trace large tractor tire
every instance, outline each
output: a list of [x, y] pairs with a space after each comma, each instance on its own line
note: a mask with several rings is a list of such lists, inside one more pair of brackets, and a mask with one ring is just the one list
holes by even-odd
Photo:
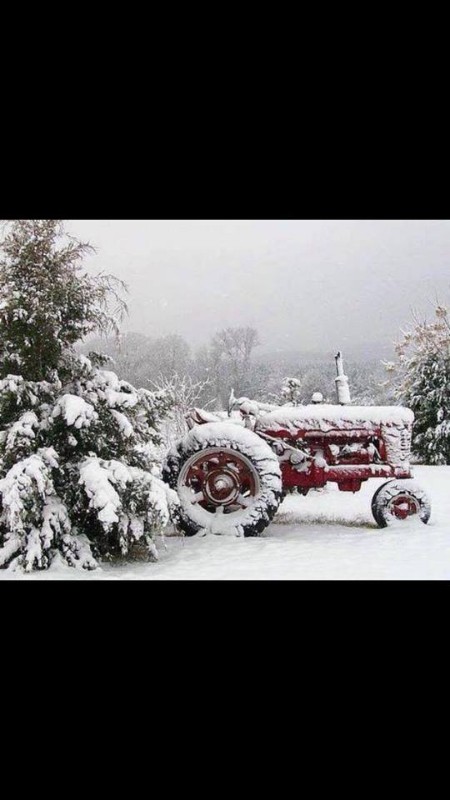
[[226, 534], [249, 537], [259, 535], [271, 521], [277, 510], [281, 499], [282, 489], [281, 473], [277, 457], [268, 444], [250, 430], [230, 422], [214, 422], [196, 426], [170, 450], [163, 466], [163, 478], [178, 494], [180, 502], [176, 524], [186, 535], [191, 536], [201, 531], [218, 534]]
[[399, 521], [415, 518], [427, 524], [431, 514], [431, 507], [430, 502], [424, 490], [411, 479], [398, 480], [394, 479], [383, 484], [374, 495], [372, 501], [372, 513], [379, 527], [383, 528], [394, 524]]

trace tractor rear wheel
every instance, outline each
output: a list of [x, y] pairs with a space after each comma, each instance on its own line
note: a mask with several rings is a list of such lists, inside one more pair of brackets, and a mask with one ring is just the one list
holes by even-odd
[[178, 494], [180, 502], [176, 524], [188, 537], [201, 531], [249, 537], [259, 535], [271, 521], [277, 510], [281, 499], [282, 488], [281, 473], [277, 457], [268, 444], [249, 429], [227, 422], [213, 422], [195, 427], [171, 449], [163, 466], [163, 478]]
[[431, 507], [430, 502], [424, 490], [411, 479], [399, 480], [393, 479], [382, 485], [373, 496], [372, 503], [372, 513], [379, 527], [383, 528], [392, 525], [396, 522], [409, 519], [415, 517], [425, 523], [429, 520], [431, 513]]

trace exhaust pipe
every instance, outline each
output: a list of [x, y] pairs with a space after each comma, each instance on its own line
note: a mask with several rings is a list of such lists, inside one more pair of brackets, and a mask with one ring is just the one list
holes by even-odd
[[342, 405], [350, 404], [351, 402], [350, 392], [348, 382], [348, 378], [344, 373], [343, 361], [341, 351], [339, 351], [335, 357], [337, 376], [335, 379], [337, 396], [338, 403]]

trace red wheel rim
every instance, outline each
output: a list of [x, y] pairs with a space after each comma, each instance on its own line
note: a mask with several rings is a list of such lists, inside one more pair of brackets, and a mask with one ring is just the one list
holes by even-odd
[[205, 509], [213, 512], [221, 506], [226, 514], [252, 505], [254, 497], [259, 493], [259, 483], [257, 474], [251, 463], [246, 457], [231, 450], [220, 449], [210, 449], [190, 458], [180, 476], [180, 483], [191, 491], [191, 502]]
[[389, 512], [397, 519], [403, 520], [419, 512], [419, 506], [416, 500], [409, 495], [404, 494], [399, 494], [389, 502]]

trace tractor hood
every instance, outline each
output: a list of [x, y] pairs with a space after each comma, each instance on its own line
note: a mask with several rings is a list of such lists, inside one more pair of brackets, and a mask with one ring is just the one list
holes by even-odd
[[389, 425], [403, 427], [412, 425], [415, 416], [410, 409], [399, 406], [349, 406], [318, 404], [288, 407], [284, 406], [268, 412], [259, 411], [256, 426], [256, 430], [272, 431], [283, 430], [289, 431], [298, 429], [328, 431], [335, 429], [367, 428], [369, 430], [374, 427]]

